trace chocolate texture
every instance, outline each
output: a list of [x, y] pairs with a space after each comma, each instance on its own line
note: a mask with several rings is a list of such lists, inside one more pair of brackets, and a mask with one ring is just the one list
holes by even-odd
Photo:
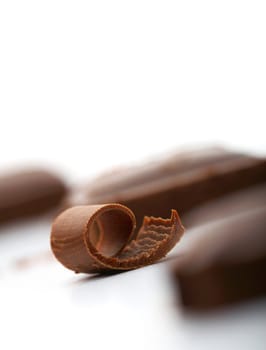
[[66, 186], [60, 178], [51, 173], [44, 170], [28, 170], [15, 173], [7, 174], [0, 177], [0, 223], [8, 222], [17, 219], [30, 217], [44, 212], [57, 206], [60, 202], [67, 191]]
[[142, 227], [137, 231], [135, 230], [136, 226], [136, 220], [132, 211], [128, 208], [122, 205], [114, 203], [114, 204], [79, 206], [73, 207], [63, 212], [54, 220], [51, 233], [51, 248], [56, 258], [66, 267], [76, 272], [93, 273], [100, 273], [114, 271], [135, 269], [146, 265], [151, 264], [165, 256], [175, 245], [183, 235], [184, 229], [176, 211], [172, 210], [171, 218], [167, 219], [148, 217], [144, 217]]

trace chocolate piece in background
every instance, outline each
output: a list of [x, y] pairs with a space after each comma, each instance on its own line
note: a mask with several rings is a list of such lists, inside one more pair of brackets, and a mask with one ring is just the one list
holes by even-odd
[[209, 310], [222, 307], [222, 306], [261, 296], [266, 296], [266, 206], [249, 211], [246, 211], [232, 217], [216, 221], [198, 228], [202, 234], [194, 240], [192, 245], [183, 258], [176, 261], [172, 273], [175, 285], [180, 293], [182, 305], [186, 310], [201, 311]]
[[182, 152], [141, 166], [128, 168], [101, 176], [90, 183], [80, 191], [74, 192], [64, 205], [68, 208], [73, 205], [118, 202], [124, 204], [134, 212], [138, 223], [146, 215], [151, 215], [165, 217], [172, 208], [176, 209], [182, 216], [189, 211], [199, 205], [222, 196], [266, 181], [266, 159], [259, 158], [218, 148], [207, 148], [193, 151]]
[[0, 177], [0, 223], [5, 223], [14, 220], [29, 217], [40, 214], [56, 207], [60, 202], [67, 191], [67, 189], [63, 181], [55, 175], [47, 171], [39, 169], [34, 169], [30, 170], [22, 171], [15, 173], [5, 174]]
[[118, 193], [123, 190], [155, 181], [185, 171], [196, 169], [221, 161], [243, 157], [243, 154], [233, 152], [217, 147], [210, 148], [203, 148], [195, 150], [186, 150], [161, 157], [157, 157], [156, 160], [150, 161], [134, 166], [115, 169], [99, 176], [95, 180], [88, 189], [88, 195], [91, 197], [101, 196], [107, 192], [109, 193]]
[[131, 210], [121, 204], [113, 204], [82, 206], [78, 206], [68, 209], [62, 213], [54, 220], [51, 233], [51, 248], [56, 258], [66, 267], [76, 272], [93, 273], [101, 273], [105, 272], [135, 269], [146, 265], [151, 264], [165, 256], [175, 245], [183, 235], [184, 229], [176, 211], [172, 209], [172, 214], [170, 219], [166, 219], [150, 217], [144, 217], [143, 223], [139, 231], [135, 232], [136, 224], [135, 217]]
[[211, 201], [196, 207], [183, 216], [182, 220], [185, 225], [186, 226], [191, 228], [198, 227], [201, 225], [232, 216], [261, 207], [266, 206], [266, 182], [261, 184], [257, 185], [241, 190]]

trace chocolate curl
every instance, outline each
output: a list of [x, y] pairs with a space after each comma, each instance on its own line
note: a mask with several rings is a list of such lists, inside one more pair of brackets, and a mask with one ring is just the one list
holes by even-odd
[[143, 223], [139, 231], [135, 234], [136, 222], [135, 216], [130, 209], [120, 204], [107, 204], [103, 205], [77, 206], [66, 210], [57, 217], [52, 225], [51, 238], [51, 247], [54, 254], [59, 261], [66, 267], [76, 272], [91, 273], [99, 273], [123, 270], [135, 269], [155, 262], [164, 257], [175, 245], [179, 240], [183, 234], [184, 228], [176, 211], [172, 210], [171, 219], [166, 219], [150, 217], [144, 217]]

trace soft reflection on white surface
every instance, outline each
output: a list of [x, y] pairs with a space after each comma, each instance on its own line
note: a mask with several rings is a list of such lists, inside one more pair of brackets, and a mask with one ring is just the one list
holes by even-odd
[[[15, 262], [17, 257], [22, 257], [32, 253], [33, 257], [49, 248], [49, 222], [40, 219], [33, 223], [5, 232], [0, 238], [1, 269], [0, 279], [1, 341], [5, 349], [25, 348], [34, 349], [74, 348], [145, 349], [153, 348], [158, 349], [228, 349], [232, 348], [251, 349], [264, 349], [266, 340], [266, 301], [262, 300], [204, 316], [185, 315], [179, 306], [169, 278], [167, 261], [137, 270], [104, 277], [76, 275], [64, 268], [53, 259], [36, 260], [35, 264], [18, 268]], [[176, 247], [174, 254], [179, 253]]]

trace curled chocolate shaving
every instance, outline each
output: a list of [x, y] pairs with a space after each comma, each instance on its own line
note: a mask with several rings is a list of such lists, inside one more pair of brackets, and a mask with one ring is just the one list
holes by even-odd
[[59, 261], [66, 267], [76, 272], [93, 273], [105, 272], [117, 270], [126, 270], [135, 269], [153, 263], [162, 258], [172, 249], [182, 236], [184, 230], [179, 217], [176, 211], [172, 210], [171, 219], [166, 219], [150, 217], [144, 217], [143, 223], [139, 231], [135, 234], [136, 222], [134, 214], [130, 209], [120, 204], [106, 204], [104, 205], [76, 206], [66, 210], [57, 217], [53, 224], [51, 234], [51, 247], [54, 254]]

